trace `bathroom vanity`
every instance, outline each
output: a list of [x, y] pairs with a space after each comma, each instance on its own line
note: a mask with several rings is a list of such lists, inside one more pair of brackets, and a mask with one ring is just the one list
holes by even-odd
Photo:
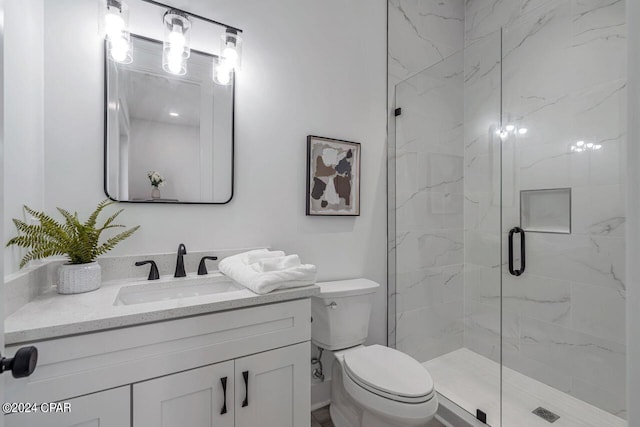
[[7, 382], [6, 402], [69, 402], [71, 411], [59, 413], [27, 413], [5, 415], [7, 427], [82, 426], [121, 427], [149, 427], [184, 425], [183, 413], [190, 413], [189, 426], [302, 426], [310, 424], [310, 297], [318, 292], [317, 286], [278, 291], [263, 296], [231, 285], [222, 291], [197, 296], [189, 293], [191, 288], [208, 284], [223, 289], [224, 276], [213, 274], [209, 278], [187, 277], [176, 284], [171, 280], [152, 284], [122, 280], [107, 284], [95, 292], [70, 296], [59, 296], [52, 291], [39, 296], [8, 317], [6, 323], [7, 352], [11, 354], [19, 347], [32, 344], [39, 349], [38, 367], [32, 376]]

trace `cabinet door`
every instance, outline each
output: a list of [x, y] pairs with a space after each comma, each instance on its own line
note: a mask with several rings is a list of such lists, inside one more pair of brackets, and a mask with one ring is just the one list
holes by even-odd
[[233, 382], [234, 366], [233, 360], [166, 376], [133, 385], [133, 427], [234, 427], [234, 386]]
[[307, 342], [241, 358], [235, 360], [236, 408], [236, 427], [276, 426], [281, 427], [297, 427], [310, 425], [310, 376], [309, 372], [310, 356], [310, 344]]
[[36, 413], [11, 414], [5, 415], [5, 423], [7, 427], [125, 427], [130, 426], [131, 409], [130, 404], [130, 387], [126, 386], [75, 398], [60, 403], [70, 403], [68, 412], [54, 412], [44, 413], [40, 410]]

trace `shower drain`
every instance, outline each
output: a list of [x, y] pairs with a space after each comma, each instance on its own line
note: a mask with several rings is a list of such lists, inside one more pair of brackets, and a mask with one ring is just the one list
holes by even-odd
[[534, 414], [549, 422], [550, 423], [552, 423], [556, 421], [561, 417], [554, 413], [549, 410], [542, 407], [539, 407], [532, 411], [533, 415]]

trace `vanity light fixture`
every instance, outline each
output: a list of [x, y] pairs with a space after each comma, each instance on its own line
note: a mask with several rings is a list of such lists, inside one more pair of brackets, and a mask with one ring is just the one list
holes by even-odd
[[232, 80], [233, 69], [229, 67], [224, 58], [218, 57], [220, 58], [214, 59], [213, 68], [213, 79], [215, 83], [221, 85], [225, 86], [230, 84]]
[[231, 83], [232, 79], [232, 73], [239, 70], [241, 66], [242, 42], [242, 38], [238, 35], [238, 31], [233, 28], [227, 28], [225, 32], [221, 37], [220, 56], [213, 64], [214, 68], [213, 70], [214, 82], [221, 85], [227, 85]]
[[[239, 70], [242, 62], [242, 39], [239, 35], [242, 30], [205, 17], [185, 11], [177, 9], [155, 0], [141, 0], [158, 7], [163, 7], [168, 9], [163, 18], [164, 34], [162, 67], [167, 72], [178, 75], [184, 75], [187, 71], [187, 60], [190, 55], [190, 36], [191, 20], [195, 19], [226, 28], [224, 33], [221, 37], [221, 45], [218, 59], [213, 61], [213, 79], [216, 84], [227, 85], [231, 83], [235, 72]], [[128, 27], [128, 7], [120, 0], [107, 0], [107, 11], [105, 17], [106, 34], [109, 56], [115, 61], [123, 63], [132, 63], [132, 50], [131, 39]]]
[[236, 71], [240, 70], [241, 66], [242, 43], [242, 39], [238, 34], [237, 30], [228, 27], [225, 32], [221, 37], [221, 42], [220, 55], [228, 67]]
[[105, 33], [107, 41], [107, 47], [110, 58], [115, 61], [126, 64], [131, 63], [133, 59], [132, 54], [132, 50], [130, 34], [128, 27], [128, 20], [129, 10], [126, 4], [120, 0], [107, 0], [106, 12], [104, 17]]
[[165, 30], [163, 46], [163, 54], [162, 65], [164, 70], [175, 75], [184, 75], [187, 71], [187, 60], [190, 55], [190, 46], [189, 31], [191, 27], [191, 23], [186, 13], [176, 9], [170, 9], [165, 14], [163, 18], [163, 22]]

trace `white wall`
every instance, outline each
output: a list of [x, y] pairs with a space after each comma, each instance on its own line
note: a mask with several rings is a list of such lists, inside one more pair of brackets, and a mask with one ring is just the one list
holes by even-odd
[[[627, 215], [628, 219], [627, 232], [627, 340], [627, 365], [628, 391], [627, 395], [628, 421], [630, 426], [640, 425], [640, 407], [637, 403], [640, 392], [640, 328], [637, 327], [640, 322], [640, 265], [637, 261], [640, 257], [640, 196], [636, 185], [627, 185]], [[629, 63], [628, 83], [629, 97], [628, 111], [629, 122], [629, 142], [627, 152], [628, 178], [629, 183], [640, 183], [640, 147], [638, 143], [640, 139], [640, 124], [636, 118], [640, 113], [640, 81], [638, 77], [640, 73], [640, 39], [636, 36], [640, 25], [640, 3], [634, 0], [627, 0], [628, 31]]]
[[[223, 206], [183, 206], [125, 205], [122, 223], [143, 225], [138, 233], [115, 250], [114, 254], [173, 251], [181, 241], [191, 250], [268, 245], [299, 254], [304, 261], [318, 264], [320, 280], [363, 276], [386, 284], [385, 143], [385, 54], [386, 6], [383, 0], [325, 1], [276, 0], [218, 1], [193, 0], [174, 4], [197, 13], [243, 28], [245, 44], [242, 76], [238, 79], [236, 111], [236, 189], [233, 201]], [[103, 197], [103, 70], [101, 42], [97, 34], [97, 11], [95, 1], [62, 0], [45, 4], [45, 207], [65, 206], [86, 215]], [[306, 137], [309, 133], [362, 142], [362, 215], [357, 218], [318, 218], [305, 216]], [[372, 342], [385, 342], [385, 287], [378, 294], [371, 329]], [[74, 26], [59, 24], [71, 20]]]
[[152, 187], [147, 176], [148, 171], [158, 171], [166, 180], [166, 186], [160, 187], [162, 198], [190, 201], [201, 200], [201, 181], [200, 158], [201, 154], [200, 139], [200, 127], [194, 126], [178, 125], [139, 119], [131, 119], [131, 123], [129, 151], [129, 197], [133, 200], [148, 200], [151, 196]]
[[[25, 203], [33, 208], [43, 208], [43, 128], [44, 124], [43, 111], [44, 76], [43, 65], [43, 45], [44, 9], [43, 0], [5, 1], [5, 77], [4, 81], [5, 95], [4, 119], [5, 123], [5, 155], [4, 236], [9, 237], [14, 236], [16, 231], [11, 219], [16, 218], [25, 219], [22, 207]], [[24, 251], [14, 247], [5, 249], [4, 258], [6, 266], [5, 275], [15, 271]]]

